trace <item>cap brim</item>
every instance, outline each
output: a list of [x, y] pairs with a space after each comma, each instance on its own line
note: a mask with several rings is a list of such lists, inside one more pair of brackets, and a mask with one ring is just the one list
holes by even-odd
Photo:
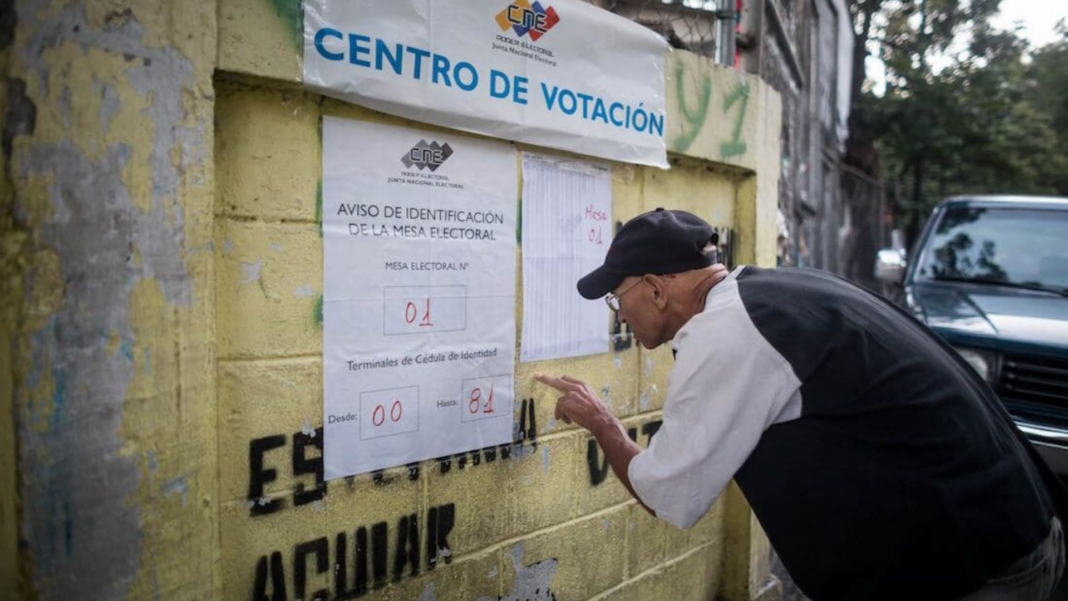
[[614, 290], [626, 277], [610, 271], [603, 265], [581, 278], [577, 283], [577, 288], [580, 295], [587, 299], [593, 300], [603, 297]]

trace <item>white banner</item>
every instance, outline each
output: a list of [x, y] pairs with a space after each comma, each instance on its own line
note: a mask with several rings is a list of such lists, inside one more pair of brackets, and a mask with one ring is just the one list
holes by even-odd
[[323, 118], [324, 331], [323, 336], [325, 477], [330, 479], [511, 442], [513, 425], [515, 338], [515, 290], [517, 163], [511, 145], [466, 137], [328, 117]]
[[666, 168], [664, 66], [668, 45], [661, 37], [645, 27], [579, 0], [398, 0], [331, 1], [304, 0], [304, 85], [321, 93], [409, 119], [597, 157]]

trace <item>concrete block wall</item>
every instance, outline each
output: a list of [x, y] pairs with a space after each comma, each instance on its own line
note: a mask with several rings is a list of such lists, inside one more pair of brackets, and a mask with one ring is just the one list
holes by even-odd
[[[13, 42], [0, 48], [0, 65], [14, 85], [5, 88], [0, 265], [4, 286], [0, 352], [0, 458], [0, 599], [367, 599], [443, 600], [524, 599], [745, 600], [771, 598], [765, 540], [738, 490], [732, 488], [692, 530], [680, 531], [649, 516], [629, 498], [588, 434], [553, 420], [554, 395], [532, 383], [533, 372], [568, 373], [592, 383], [643, 447], [656, 433], [671, 363], [670, 352], [640, 350], [624, 328], [614, 335], [612, 353], [571, 360], [516, 364], [515, 443], [329, 482], [322, 481], [322, 240], [320, 232], [321, 119], [324, 115], [425, 127], [305, 92], [300, 88], [299, 3], [261, 0], [157, 3], [128, 0], [90, 4], [19, 0]], [[670, 172], [613, 163], [613, 219], [620, 221], [657, 206], [685, 208], [733, 231], [738, 262], [770, 264], [774, 261], [779, 99], [762, 81], [720, 69], [693, 55], [675, 52], [668, 61], [668, 136], [673, 166]]]
[[218, 552], [215, 366], [213, 91], [216, 39], [215, 7], [199, 0], [104, 2], [21, 0], [0, 7], [0, 62], [3, 66], [3, 185], [0, 205], [4, 284], [0, 350], [2, 471], [0, 549], [16, 548], [16, 559], [0, 558], [0, 598], [71, 599], [211, 598], [217, 591]]

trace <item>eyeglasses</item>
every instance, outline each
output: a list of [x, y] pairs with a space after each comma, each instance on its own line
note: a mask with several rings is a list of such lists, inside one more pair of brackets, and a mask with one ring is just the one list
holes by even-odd
[[620, 309], [620, 301], [621, 297], [641, 283], [645, 281], [644, 275], [643, 277], [620, 292], [619, 294], [611, 293], [605, 296], [605, 301], [610, 309], [617, 313]]

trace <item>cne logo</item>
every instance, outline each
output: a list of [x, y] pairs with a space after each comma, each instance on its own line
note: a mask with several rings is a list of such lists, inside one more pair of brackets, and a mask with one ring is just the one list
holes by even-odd
[[429, 169], [432, 173], [454, 153], [451, 147], [447, 144], [440, 145], [435, 141], [429, 144], [424, 140], [420, 140], [420, 142], [408, 151], [401, 159], [406, 168], [411, 168], [416, 165], [420, 170]]
[[553, 7], [544, 8], [539, 0], [532, 3], [527, 0], [516, 0], [496, 15], [496, 20], [502, 32], [512, 28], [518, 37], [528, 34], [532, 41], [536, 41], [560, 21], [559, 17]]

